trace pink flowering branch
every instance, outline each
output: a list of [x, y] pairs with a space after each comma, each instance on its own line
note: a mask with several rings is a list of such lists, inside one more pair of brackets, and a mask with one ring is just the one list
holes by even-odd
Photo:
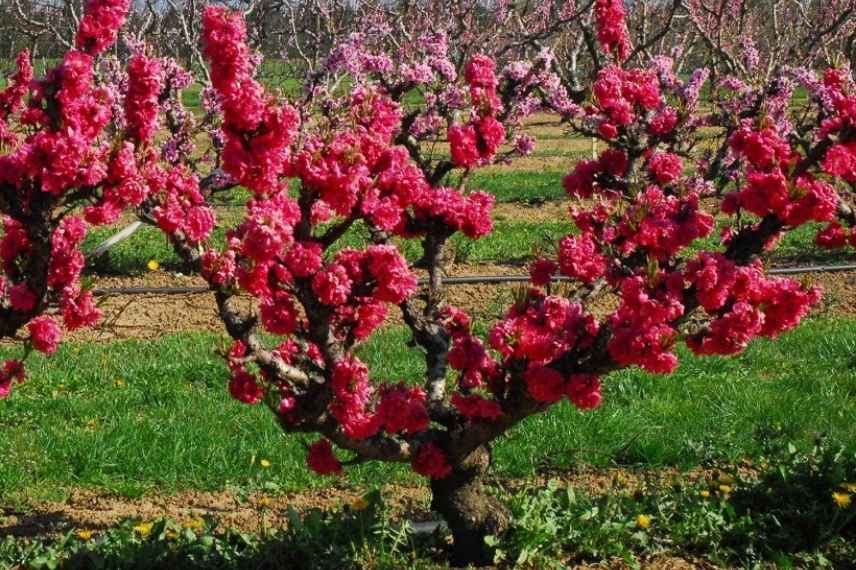
[[[105, 223], [116, 219], [123, 210], [139, 205], [147, 197], [152, 181], [146, 177], [148, 151], [154, 135], [152, 125], [158, 111], [152, 100], [159, 88], [159, 71], [156, 63], [140, 55], [129, 66], [125, 128], [119, 133], [109, 131], [114, 111], [110, 90], [96, 82], [95, 59], [113, 44], [130, 8], [126, 0], [89, 0], [75, 36], [75, 45], [45, 77], [32, 81], [32, 72], [26, 52], [18, 57], [19, 70], [0, 97], [0, 122], [3, 126], [5, 152], [0, 157], [0, 212], [4, 226], [0, 249], [0, 338], [11, 338], [25, 341], [24, 358], [6, 361], [0, 369], [0, 396], [8, 396], [13, 382], [24, 381], [23, 359], [33, 350], [48, 353], [56, 352], [62, 334], [57, 315], [68, 331], [95, 324], [100, 315], [90, 292], [84, 289], [79, 279], [85, 260], [80, 248], [89, 223]], [[22, 132], [14, 132], [16, 123]]]

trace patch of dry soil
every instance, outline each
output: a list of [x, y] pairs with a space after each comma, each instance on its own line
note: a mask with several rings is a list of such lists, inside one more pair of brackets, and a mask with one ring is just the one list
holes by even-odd
[[[183, 522], [208, 516], [214, 517], [221, 529], [234, 528], [249, 532], [258, 532], [264, 527], [275, 527], [287, 524], [287, 511], [334, 510], [353, 504], [364, 495], [364, 491], [351, 486], [333, 486], [277, 496], [267, 496], [256, 492], [243, 497], [233, 491], [211, 492], [187, 491], [171, 495], [151, 495], [133, 499], [85, 489], [69, 489], [66, 500], [37, 502], [21, 507], [0, 507], [0, 536], [10, 535], [17, 536], [57, 535], [76, 529], [101, 530], [128, 518], [147, 521], [163, 518]], [[638, 471], [621, 468], [601, 468], [581, 467], [571, 471], [555, 471], [530, 478], [515, 480], [499, 480], [492, 482], [511, 492], [542, 488], [552, 480], [596, 496], [608, 493], [632, 493], [639, 490], [660, 488], [678, 483], [693, 484], [703, 481], [716, 482], [720, 476], [720, 471], [700, 468], [687, 472], [670, 469]], [[430, 510], [430, 494], [427, 485], [411, 485], [389, 484], [381, 488], [381, 494], [393, 517], [421, 521], [437, 518]], [[749, 464], [735, 467], [744, 476], [751, 476], [754, 472]]]
[[[213, 293], [170, 295], [149, 294], [100, 297], [98, 302], [105, 315], [102, 323], [94, 329], [81, 330], [67, 336], [71, 340], [103, 341], [131, 338], [153, 338], [184, 331], [200, 331], [223, 332]], [[523, 284], [475, 284], [449, 286], [449, 302], [478, 318], [489, 320], [501, 317]], [[822, 286], [825, 292], [825, 301], [820, 311], [835, 314], [856, 316], [856, 272], [810, 274], [794, 277], [809, 284]], [[98, 288], [133, 287], [202, 287], [206, 284], [201, 278], [173, 274], [157, 271], [134, 277], [112, 277], [95, 279], [94, 286]], [[520, 266], [489, 264], [459, 264], [447, 269], [448, 276], [475, 275], [526, 275], [526, 268]], [[591, 310], [596, 314], [604, 314], [613, 308], [615, 299], [605, 296], [592, 305]], [[391, 310], [388, 325], [402, 324], [397, 312]], [[252, 299], [246, 298], [245, 302], [248, 309], [252, 308]]]

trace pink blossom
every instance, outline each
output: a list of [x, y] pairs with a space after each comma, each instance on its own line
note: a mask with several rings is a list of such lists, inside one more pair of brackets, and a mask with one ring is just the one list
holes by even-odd
[[487, 399], [475, 394], [465, 396], [457, 392], [451, 396], [451, 403], [462, 415], [471, 420], [495, 420], [503, 414], [500, 404], [494, 400]]
[[578, 408], [584, 410], [592, 409], [598, 407], [602, 400], [600, 379], [596, 376], [591, 374], [572, 374], [567, 380], [565, 387], [565, 394], [572, 403]]
[[334, 454], [330, 441], [326, 439], [320, 439], [309, 447], [306, 461], [308, 466], [319, 475], [342, 474], [342, 466]]
[[680, 178], [683, 172], [683, 164], [681, 158], [674, 154], [670, 153], [657, 153], [648, 161], [648, 169], [655, 181], [659, 184], [669, 184], [674, 182]]
[[630, 45], [625, 20], [625, 14], [622, 0], [597, 0], [595, 4], [595, 16], [597, 31], [597, 37], [604, 51], [615, 56], [619, 61], [623, 61], [629, 55]]
[[450, 474], [453, 467], [449, 464], [445, 454], [435, 443], [428, 442], [420, 445], [416, 453], [411, 460], [412, 469], [419, 474], [434, 479], [440, 479], [444, 478]]
[[129, 0], [88, 0], [77, 31], [76, 40], [76, 46], [91, 55], [96, 55], [104, 51], [116, 41], [119, 30], [123, 25], [130, 6]]
[[25, 378], [25, 371], [23, 363], [17, 360], [5, 360], [0, 371], [0, 400], [8, 397], [11, 392], [12, 382], [22, 383]]
[[586, 233], [579, 236], [566, 236], [559, 242], [559, 267], [562, 274], [589, 284], [603, 275], [606, 269], [606, 259], [600, 253], [596, 244], [591, 235]]
[[27, 326], [33, 348], [43, 353], [50, 354], [56, 352], [61, 338], [61, 331], [55, 321], [48, 317], [39, 317], [29, 322]]

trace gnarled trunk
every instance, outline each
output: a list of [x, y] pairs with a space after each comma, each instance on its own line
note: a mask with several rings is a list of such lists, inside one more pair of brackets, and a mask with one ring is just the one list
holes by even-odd
[[486, 494], [483, 479], [490, 465], [490, 450], [486, 447], [480, 447], [456, 465], [448, 476], [442, 479], [433, 479], [431, 483], [433, 510], [441, 514], [452, 532], [454, 541], [451, 561], [454, 565], [463, 566], [470, 564], [484, 565], [492, 563], [490, 550], [485, 543], [485, 537], [489, 535], [499, 536], [507, 530], [511, 517], [509, 509], [500, 501], [494, 497]]

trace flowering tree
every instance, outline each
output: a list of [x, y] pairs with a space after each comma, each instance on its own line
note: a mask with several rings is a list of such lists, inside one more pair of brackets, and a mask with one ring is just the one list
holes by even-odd
[[[0, 207], [4, 215], [0, 293], [0, 337], [13, 337], [25, 326], [28, 349], [55, 351], [60, 327], [47, 312], [57, 304], [68, 329], [91, 324], [99, 314], [78, 281], [84, 258], [78, 249], [87, 224], [112, 223], [124, 209], [139, 206], [165, 231], [186, 260], [197, 263], [216, 295], [220, 315], [234, 343], [228, 354], [229, 392], [242, 403], [267, 405], [285, 432], [321, 435], [308, 449], [307, 464], [319, 474], [339, 474], [346, 465], [372, 460], [405, 463], [430, 480], [434, 507], [453, 530], [455, 562], [481, 562], [488, 558], [484, 537], [507, 529], [509, 511], [483, 488], [493, 442], [516, 424], [566, 398], [582, 410], [601, 402], [601, 385], [614, 371], [633, 366], [662, 375], [676, 370], [679, 341], [701, 356], [739, 354], [754, 337], [774, 337], [799, 324], [821, 291], [767, 275], [758, 256], [785, 232], [811, 221], [824, 223], [817, 242], [834, 248], [856, 244], [851, 190], [856, 179], [856, 87], [846, 71], [831, 68], [819, 79], [809, 70], [783, 70], [768, 83], [723, 99], [711, 112], [698, 103], [706, 72], [681, 80], [667, 57], [646, 57], [629, 36], [622, 1], [596, 0], [590, 7], [599, 60], [588, 103], [576, 102], [561, 88], [545, 51], [526, 63], [511, 57], [496, 71], [500, 54], [467, 53], [456, 63], [442, 34], [416, 34], [392, 56], [381, 40], [352, 36], [336, 47], [303, 98], [293, 106], [267, 91], [254, 77], [255, 66], [242, 17], [223, 8], [207, 8], [202, 17], [202, 54], [209, 62], [222, 170], [253, 195], [220, 251], [207, 243], [215, 218], [190, 151], [186, 112], [169, 101], [189, 80], [177, 67], [135, 46], [126, 72], [99, 86], [94, 77], [95, 58], [113, 43], [128, 7], [124, 0], [91, 0], [81, 22], [74, 48], [46, 78], [33, 84], [26, 55], [0, 99], [0, 133], [8, 152], [0, 158]], [[558, 112], [575, 133], [600, 139], [606, 147], [595, 160], [579, 162], [564, 180], [578, 232], [560, 240], [555, 257], [535, 260], [530, 285], [482, 339], [475, 333], [471, 317], [445, 302], [441, 266], [445, 244], [457, 231], [475, 239], [491, 231], [491, 196], [466, 190], [471, 170], [531, 150], [531, 142], [514, 134], [521, 118], [542, 105]], [[425, 377], [418, 383], [376, 378], [354, 351], [384, 323], [390, 310], [399, 311], [425, 361]], [[406, 239], [419, 240], [428, 277], [426, 291], [419, 296], [417, 273], [396, 246]], [[358, 224], [366, 228], [371, 241], [361, 248], [341, 247], [341, 237]], [[12, 360], [0, 372], [0, 390], [23, 377], [22, 361]], [[811, 103], [796, 114], [790, 100], [794, 81], [808, 87]], [[699, 150], [710, 125], [722, 131], [722, 144], [711, 154]], [[589, 307], [598, 296], [611, 296], [615, 310], [599, 315]], [[450, 156], [425, 156], [424, 146], [448, 139]], [[574, 288], [562, 295], [550, 283], [557, 272], [572, 279]], [[403, 96], [418, 90], [425, 103], [414, 110], [404, 107]], [[336, 78], [346, 73], [355, 80], [350, 90], [334, 89]], [[163, 123], [171, 127], [168, 141], [155, 145], [155, 133]], [[19, 132], [8, 119], [19, 112], [30, 90]], [[238, 295], [254, 297], [257, 310], [245, 311]]]
[[[100, 316], [91, 294], [81, 286], [80, 275], [85, 261], [80, 248], [88, 223], [112, 223], [123, 210], [142, 204], [153, 188], [160, 188], [158, 157], [153, 150], [161, 72], [159, 62], [140, 53], [131, 58], [127, 70], [127, 94], [122, 105], [124, 123], [115, 123], [115, 102], [107, 85], [98, 83], [96, 61], [114, 42], [130, 8], [128, 0], [91, 0], [81, 17], [72, 48], [44, 78], [33, 81], [27, 51], [18, 56], [18, 69], [0, 96], [0, 207], [4, 229], [0, 243], [0, 338], [15, 338], [25, 342], [24, 357], [33, 349], [47, 353], [55, 352], [62, 332], [55, 316], [59, 316], [68, 331], [94, 324]], [[23, 359], [6, 361], [0, 371], [0, 395], [7, 396], [13, 381], [24, 381]]]
[[[369, 66], [377, 81], [359, 81], [350, 93], [316, 92], [322, 112], [308, 115], [268, 94], [255, 78], [242, 18], [221, 8], [208, 8], [203, 17], [203, 50], [223, 114], [223, 169], [252, 192], [243, 221], [229, 232], [225, 250], [205, 249], [201, 269], [216, 295], [221, 316], [234, 343], [228, 355], [231, 396], [246, 403], [268, 405], [286, 432], [322, 434], [309, 448], [307, 465], [320, 474], [339, 474], [345, 465], [371, 460], [402, 462], [430, 479], [434, 507], [451, 526], [457, 562], [485, 560], [484, 536], [505, 531], [509, 511], [482, 488], [490, 460], [490, 443], [519, 422], [566, 397], [582, 410], [599, 405], [601, 382], [618, 369], [634, 366], [665, 375], [679, 366], [675, 345], [684, 341], [696, 354], [736, 354], [755, 337], [774, 337], [797, 325], [821, 293], [789, 280], [768, 277], [758, 256], [786, 231], [810, 221], [829, 223], [819, 240], [842, 246], [849, 236], [837, 220], [854, 221], [845, 190], [854, 181], [854, 85], [845, 72], [832, 69], [813, 83], [813, 105], [798, 122], [786, 120], [787, 104], [769, 114], [767, 104], [742, 109], [725, 145], [729, 176], [727, 184], [707, 156], [697, 164], [700, 129], [712, 120], [697, 104], [705, 73], [681, 81], [663, 57], [640, 69], [625, 63], [632, 50], [621, 1], [598, 0], [593, 8], [598, 40], [604, 63], [592, 85], [592, 101], [584, 107], [567, 102], [562, 115], [575, 132], [601, 139], [608, 146], [597, 159], [579, 163], [564, 181], [579, 232], [561, 239], [555, 259], [539, 259], [532, 265], [531, 284], [483, 340], [473, 332], [471, 317], [444, 302], [440, 262], [443, 243], [457, 231], [475, 238], [490, 230], [489, 197], [443, 186], [436, 170], [468, 169], [494, 159], [505, 136], [502, 118], [512, 100], [501, 97], [493, 60], [475, 53], [463, 68], [466, 90], [457, 94], [466, 118], [428, 123], [431, 133], [447, 133], [452, 158], [428, 168], [420, 160], [410, 117], [394, 100], [401, 88], [384, 77], [389, 67], [411, 65], [406, 53], [393, 64], [362, 48], [347, 57], [334, 53], [359, 79]], [[426, 375], [421, 385], [374, 378], [353, 350], [383, 324], [390, 307], [398, 308], [426, 362]], [[426, 294], [417, 297], [417, 275], [395, 246], [402, 239], [420, 239], [429, 276]], [[337, 247], [338, 240], [356, 223], [368, 227], [372, 242], [361, 249]], [[431, 84], [420, 77], [453, 72], [442, 65], [414, 68], [407, 85]], [[556, 271], [574, 280], [577, 286], [568, 296], [557, 295], [550, 283]], [[616, 310], [596, 316], [587, 306], [598, 295], [612, 295]], [[234, 300], [241, 291], [257, 298], [258, 314], [244, 312]], [[415, 46], [443, 62], [441, 44], [422, 39]], [[172, 239], [199, 247], [204, 233], [177, 232]], [[701, 238], [710, 244], [701, 254], [687, 248]], [[289, 193], [288, 179], [301, 182], [293, 198]], [[279, 344], [264, 340], [262, 332], [283, 338]], [[350, 458], [337, 458], [334, 445]]]

